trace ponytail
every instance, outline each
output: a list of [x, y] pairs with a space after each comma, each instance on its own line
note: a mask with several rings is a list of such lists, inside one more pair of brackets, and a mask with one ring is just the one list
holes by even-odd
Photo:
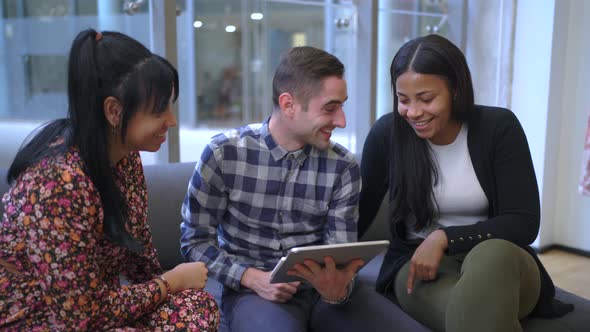
[[[119, 58], [110, 54], [104, 54], [104, 59], [99, 59], [98, 44], [111, 39], [119, 42], [118, 48], [125, 48], [125, 44], [133, 43], [137, 54], [128, 60], [138, 63], [151, 55], [150, 51], [134, 40], [119, 33], [104, 33], [107, 38], [92, 29], [81, 31], [74, 40], [70, 52], [68, 67], [68, 118], [54, 121], [35, 132], [29, 142], [19, 151], [8, 172], [7, 181], [11, 183], [30, 166], [45, 158], [59, 153], [63, 154], [72, 147], [77, 147], [81, 158], [84, 162], [86, 172], [99, 193], [104, 213], [104, 232], [107, 239], [112, 243], [126, 247], [135, 252], [143, 251], [143, 246], [127, 232], [125, 226], [127, 222], [127, 206], [113, 178], [113, 170], [110, 164], [107, 134], [107, 122], [103, 109], [103, 100], [108, 96], [118, 96], [120, 84], [134, 67], [127, 64], [117, 66]], [[101, 74], [101, 69], [113, 65], [113, 73]], [[49, 145], [55, 142], [60, 138], [64, 138], [64, 144], [56, 144], [53, 148]]]
[[69, 113], [72, 120], [73, 136], [73, 141], [79, 149], [81, 158], [85, 163], [87, 172], [100, 195], [104, 213], [104, 231], [107, 238], [113, 243], [125, 246], [134, 251], [140, 251], [143, 247], [125, 229], [126, 219], [124, 213], [126, 206], [120, 191], [117, 187], [113, 178], [108, 151], [107, 134], [107, 122], [103, 109], [103, 100], [109, 95], [113, 94], [113, 91], [108, 91], [108, 86], [103, 86], [104, 80], [99, 73], [97, 45], [103, 42], [102, 34], [90, 29], [82, 32], [76, 37], [71, 47], [68, 71], [68, 81]]

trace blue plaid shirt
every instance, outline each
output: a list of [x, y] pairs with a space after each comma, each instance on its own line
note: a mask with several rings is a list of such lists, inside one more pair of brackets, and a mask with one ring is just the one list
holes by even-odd
[[241, 290], [240, 280], [246, 268], [253, 267], [266, 271], [271, 270], [288, 249], [297, 246], [353, 242], [357, 242], [358, 203], [361, 186], [359, 167], [352, 154], [339, 144], [331, 143], [329, 148], [323, 151], [309, 145], [297, 151], [289, 152], [275, 142], [269, 133], [268, 120], [264, 123], [246, 126], [213, 137], [198, 162], [189, 184], [187, 195], [182, 205], [181, 242], [181, 251], [186, 260], [205, 262], [211, 276], [234, 290]]

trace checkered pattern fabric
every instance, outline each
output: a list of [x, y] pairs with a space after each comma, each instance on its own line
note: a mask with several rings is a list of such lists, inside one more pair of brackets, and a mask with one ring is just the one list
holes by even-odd
[[181, 250], [185, 258], [191, 261], [201, 261], [206, 263], [213, 278], [236, 290], [241, 290], [240, 281], [245, 268], [254, 267], [266, 271], [271, 270], [288, 249], [297, 246], [352, 242], [357, 241], [358, 202], [361, 184], [359, 167], [352, 154], [336, 143], [331, 143], [329, 149], [323, 151], [309, 145], [298, 151], [289, 152], [275, 142], [268, 131], [268, 119], [265, 123], [241, 127], [213, 137], [201, 156], [189, 184], [187, 195], [182, 205]]

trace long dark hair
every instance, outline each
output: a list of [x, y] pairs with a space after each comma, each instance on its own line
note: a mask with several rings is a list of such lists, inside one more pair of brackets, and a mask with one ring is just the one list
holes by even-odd
[[[168, 61], [152, 53], [139, 42], [123, 34], [115, 32], [106, 32], [100, 33], [92, 29], [88, 29], [79, 33], [74, 40], [70, 50], [68, 69], [68, 118], [53, 121], [37, 130], [19, 151], [7, 174], [7, 182], [12, 183], [29, 167], [37, 163], [42, 159], [64, 153], [75, 146], [85, 164], [85, 170], [100, 194], [104, 215], [104, 229], [107, 239], [115, 244], [125, 246], [134, 251], [142, 251], [142, 245], [128, 233], [125, 227], [127, 220], [127, 207], [119, 190], [115, 184], [109, 158], [109, 149], [108, 136], [110, 126], [104, 114], [103, 105], [105, 99], [110, 96], [117, 98], [122, 106], [120, 138], [124, 144], [129, 119], [141, 108], [152, 107], [151, 111], [155, 113], [164, 112], [173, 92], [173, 101], [178, 97], [178, 75], [176, 70]], [[65, 144], [51, 144], [62, 138]]]
[[394, 116], [392, 132], [392, 165], [390, 178], [395, 189], [391, 196], [391, 215], [394, 222], [404, 221], [408, 218], [415, 217], [415, 226], [418, 231], [431, 225], [438, 214], [438, 208], [433, 193], [433, 187], [438, 181], [439, 175], [429, 147], [426, 141], [418, 137], [412, 128], [398, 112], [398, 100], [396, 88], [396, 82], [399, 76], [406, 72], [411, 71], [421, 74], [436, 75], [448, 81], [448, 86], [453, 97], [451, 109], [451, 118], [460, 122], [467, 121], [474, 107], [474, 95], [470, 72], [465, 57], [459, 48], [448, 40], [438, 35], [429, 35], [411, 40], [402, 46], [393, 59], [390, 70], [393, 99], [393, 112]]

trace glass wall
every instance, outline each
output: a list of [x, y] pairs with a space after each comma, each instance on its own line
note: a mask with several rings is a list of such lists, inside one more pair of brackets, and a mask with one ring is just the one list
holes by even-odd
[[394, 55], [405, 42], [417, 37], [435, 33], [448, 38], [461, 47], [461, 41], [457, 34], [451, 35], [451, 30], [461, 30], [463, 17], [460, 12], [453, 12], [452, 18], [448, 5], [461, 7], [463, 0], [443, 0], [439, 1], [425, 0], [379, 0], [378, 33], [378, 52], [377, 61], [378, 65], [377, 82], [378, 91], [377, 96], [377, 118], [386, 113], [391, 112], [393, 100], [391, 90], [389, 68]]
[[[268, 118], [272, 111], [272, 76], [282, 52], [294, 46], [314, 46], [325, 50], [337, 56], [346, 66], [346, 77], [349, 84], [349, 94], [355, 94], [355, 74], [354, 47], [356, 8], [351, 1], [317, 1], [207, 0], [186, 1], [186, 10], [179, 16], [177, 29], [179, 37], [179, 71], [185, 75], [180, 111], [180, 161], [193, 161], [198, 159], [209, 138], [218, 133], [244, 124], [261, 122]], [[348, 123], [347, 128], [335, 130], [334, 139], [350, 149], [355, 140], [354, 127], [356, 113], [347, 103], [345, 107]]]
[[123, 14], [122, 1], [62, 0], [4, 0], [1, 7], [2, 15], [0, 22], [3, 34], [0, 38], [0, 62], [2, 69], [2, 79], [5, 88], [0, 91], [4, 103], [0, 109], [0, 119], [43, 121], [65, 116], [67, 108], [67, 54], [73, 38], [80, 30], [90, 27], [102, 30], [115, 30], [128, 34], [149, 46], [149, 29], [143, 28], [149, 25], [147, 12], [139, 13], [132, 16]]
[[[67, 54], [73, 37], [83, 28], [120, 31], [130, 35], [159, 53], [175, 47], [181, 85], [179, 101], [179, 130], [170, 146], [179, 150], [180, 158], [168, 157], [165, 146], [161, 155], [143, 154], [145, 163], [197, 160], [210, 137], [225, 130], [245, 124], [264, 121], [272, 113], [271, 88], [272, 75], [282, 52], [293, 46], [309, 45], [321, 48], [338, 56], [346, 66], [349, 100], [345, 105], [347, 128], [335, 130], [333, 139], [359, 154], [371, 114], [381, 115], [391, 110], [391, 91], [389, 79], [389, 65], [394, 54], [405, 41], [420, 35], [435, 33], [448, 37], [465, 51], [472, 70], [477, 102], [506, 106], [510, 104], [511, 61], [514, 8], [514, 0], [487, 2], [467, 0], [179, 0], [175, 2], [114, 0], [0, 0], [0, 167], [7, 167], [24, 138], [34, 128], [48, 120], [65, 116], [67, 107], [66, 88], [66, 72]], [[356, 82], [360, 76], [376, 81], [375, 98], [357, 97], [367, 86], [367, 82]], [[162, 43], [162, 30], [170, 31], [170, 25], [175, 26], [176, 43]], [[358, 49], [357, 45], [372, 38], [378, 38], [376, 48]], [[172, 18], [157, 11], [176, 5], [176, 16]], [[378, 21], [372, 35], [361, 35], [374, 20]], [[376, 69], [366, 63], [376, 58]], [[366, 8], [378, 8], [374, 13]]]
[[125, 1], [67, 0], [2, 0], [0, 8], [0, 167], [8, 167], [22, 142], [32, 130], [46, 121], [66, 116], [67, 110], [67, 57], [72, 40], [79, 31], [91, 27], [96, 29], [121, 31], [137, 39], [145, 45], [150, 45], [150, 26], [148, 6], [143, 6], [133, 15], [126, 14], [123, 9]]
[[394, 55], [401, 45], [412, 38], [434, 33], [444, 36], [461, 48], [465, 55], [471, 71], [474, 86], [476, 103], [506, 107], [510, 107], [511, 97], [513, 37], [514, 33], [515, 0], [482, 1], [472, 0], [379, 0], [378, 21], [378, 61], [377, 79], [378, 83], [377, 104], [377, 117], [393, 110], [389, 68]]

